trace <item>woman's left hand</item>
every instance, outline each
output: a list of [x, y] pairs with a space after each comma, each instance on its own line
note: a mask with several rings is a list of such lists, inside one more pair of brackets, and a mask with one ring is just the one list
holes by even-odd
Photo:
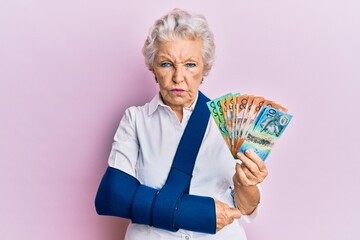
[[245, 154], [238, 152], [237, 157], [243, 162], [240, 164], [236, 164], [236, 173], [233, 179], [235, 185], [246, 187], [254, 186], [262, 182], [266, 177], [268, 173], [266, 166], [262, 159], [253, 151], [247, 148]]
[[249, 149], [244, 153], [246, 154], [240, 153], [237, 154], [238, 158], [243, 162], [240, 164], [236, 163], [236, 172], [233, 177], [233, 179], [235, 190], [235, 201], [237, 207], [243, 215], [249, 215], [255, 210], [259, 203], [260, 199], [260, 193], [258, 188], [256, 185], [262, 182], [266, 177], [268, 173], [267, 169], [264, 163], [260, 157], [256, 153]]

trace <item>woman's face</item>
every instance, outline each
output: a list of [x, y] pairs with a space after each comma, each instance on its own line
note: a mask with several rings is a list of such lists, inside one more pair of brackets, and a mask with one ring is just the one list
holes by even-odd
[[158, 44], [158, 51], [154, 62], [153, 71], [160, 87], [160, 93], [165, 104], [171, 107], [174, 111], [178, 110], [182, 110], [183, 107], [190, 107], [195, 100], [204, 75], [204, 65], [202, 57], [202, 52], [203, 46], [202, 40], [198, 39], [195, 40], [178, 38], [174, 41], [162, 42]]

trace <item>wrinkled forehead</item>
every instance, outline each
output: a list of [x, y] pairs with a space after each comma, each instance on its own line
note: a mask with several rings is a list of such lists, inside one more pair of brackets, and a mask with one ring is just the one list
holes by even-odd
[[200, 38], [192, 39], [177, 38], [177, 39], [170, 41], [163, 41], [158, 43], [155, 59], [161, 59], [166, 58], [174, 60], [183, 61], [181, 60], [191, 59], [199, 61], [202, 59], [203, 42]]

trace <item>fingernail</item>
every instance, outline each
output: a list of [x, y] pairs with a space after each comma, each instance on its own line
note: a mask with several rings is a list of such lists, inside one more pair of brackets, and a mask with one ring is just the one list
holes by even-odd
[[252, 150], [251, 149], [247, 149], [246, 152], [246, 154], [251, 154], [252, 152]]

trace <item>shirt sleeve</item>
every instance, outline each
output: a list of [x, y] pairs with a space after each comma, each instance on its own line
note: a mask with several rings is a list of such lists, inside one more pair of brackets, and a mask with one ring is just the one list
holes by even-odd
[[108, 161], [109, 166], [120, 170], [136, 178], [135, 168], [138, 156], [139, 146], [135, 125], [136, 111], [136, 107], [131, 107], [126, 110], [121, 120], [118, 128], [115, 134], [110, 154]]

